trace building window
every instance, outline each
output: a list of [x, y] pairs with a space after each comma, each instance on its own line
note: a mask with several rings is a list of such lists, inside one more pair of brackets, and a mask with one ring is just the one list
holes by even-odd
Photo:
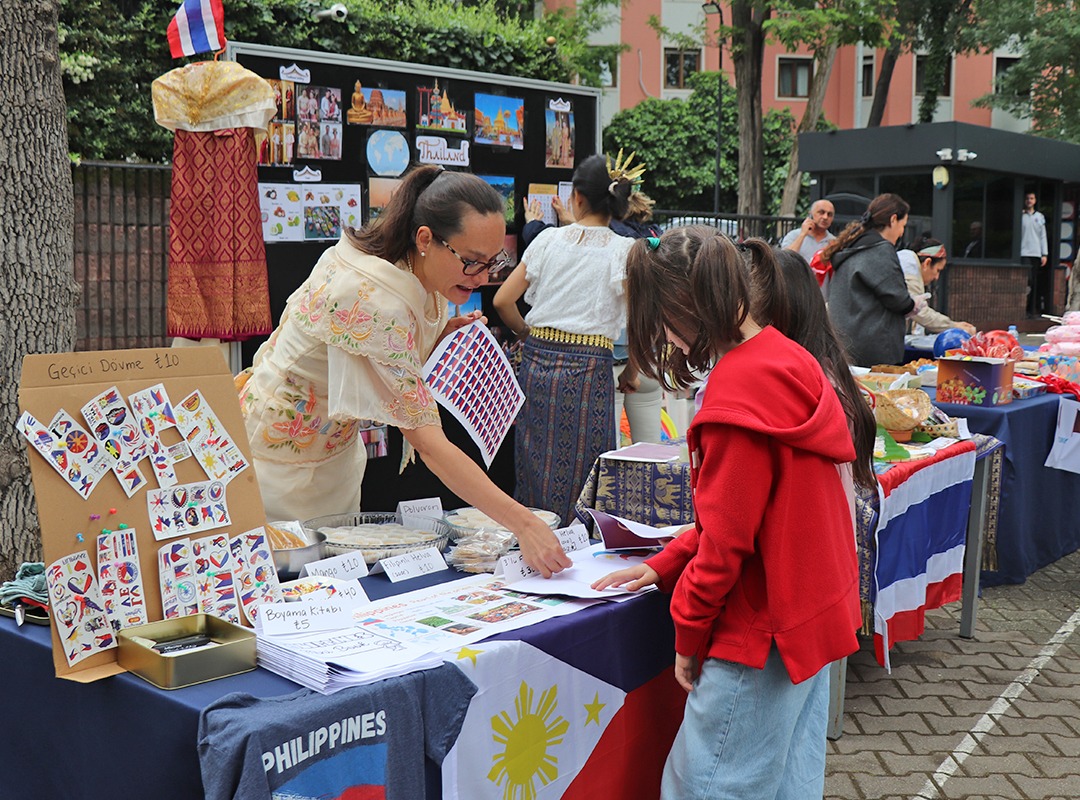
[[861, 96], [865, 98], [873, 97], [875, 84], [874, 67], [874, 55], [864, 55], [861, 70]]
[[813, 71], [813, 60], [808, 58], [780, 58], [778, 64], [778, 81], [777, 96], [784, 98], [808, 98]]
[[[925, 94], [925, 71], [929, 56], [917, 55], [915, 67], [915, 91], [916, 95], [921, 95]], [[938, 97], [943, 98], [951, 97], [951, 86], [952, 68], [950, 63], [949, 67], [946, 69], [944, 79], [944, 86], [939, 89], [938, 93]]]
[[671, 48], [665, 48], [665, 87], [671, 89], [682, 89], [687, 88], [688, 79], [691, 74], [700, 71], [700, 51], [693, 50], [689, 51]]
[[[1014, 66], [1021, 60], [1017, 57], [1008, 57], [1000, 56], [995, 58], [995, 93], [999, 93], [998, 86], [1002, 77]], [[1030, 96], [1030, 88], [1020, 93], [1021, 98]]]

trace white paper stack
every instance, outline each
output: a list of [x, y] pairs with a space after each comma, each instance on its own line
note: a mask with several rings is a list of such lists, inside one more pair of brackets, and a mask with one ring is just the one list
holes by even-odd
[[349, 686], [364, 685], [388, 678], [438, 666], [443, 662], [428, 649], [398, 642], [362, 626], [349, 629], [273, 636], [259, 635], [257, 642], [257, 655], [260, 666], [323, 694], [329, 694]]

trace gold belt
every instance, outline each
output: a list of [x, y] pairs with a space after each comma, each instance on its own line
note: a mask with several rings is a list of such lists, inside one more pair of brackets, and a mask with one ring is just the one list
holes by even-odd
[[576, 334], [549, 327], [532, 327], [529, 332], [531, 336], [546, 340], [568, 344], [589, 346], [605, 348], [613, 351], [613, 342], [609, 337], [595, 334]]

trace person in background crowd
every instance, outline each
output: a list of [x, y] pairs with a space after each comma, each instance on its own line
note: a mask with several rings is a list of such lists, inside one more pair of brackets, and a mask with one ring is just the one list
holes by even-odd
[[860, 219], [852, 222], [821, 253], [822, 259], [832, 264], [833, 272], [829, 293], [829, 314], [838, 333], [842, 336], [851, 362], [857, 365], [898, 364], [903, 360], [905, 320], [925, 307], [925, 300], [914, 300], [908, 292], [896, 253], [895, 246], [906, 226], [909, 205], [896, 194], [883, 194], [873, 199]]
[[460, 305], [509, 259], [502, 249], [505, 233], [503, 200], [492, 187], [476, 176], [428, 166], [415, 169], [405, 178], [375, 222], [359, 230], [349, 229], [337, 244], [325, 251], [306, 281], [289, 298], [279, 326], [257, 352], [252, 366], [237, 376], [237, 388], [263, 500], [269, 519], [300, 519], [359, 510], [367, 453], [357, 431], [361, 420], [400, 427], [406, 443], [402, 467], [416, 450], [426, 464], [453, 492], [516, 533], [526, 562], [547, 576], [571, 565], [549, 526], [497, 488], [479, 466], [444, 436], [436, 403], [422, 377], [423, 364], [440, 338], [477, 318], [478, 314], [447, 319], [447, 300]]
[[813, 203], [810, 213], [798, 229], [794, 229], [784, 236], [780, 244], [781, 248], [799, 252], [808, 263], [812, 260], [814, 255], [836, 238], [829, 230], [833, 222], [835, 214], [834, 206], [830, 201], [822, 199]]
[[642, 371], [674, 387], [687, 386], [696, 372], [712, 369], [703, 404], [688, 432], [696, 523], [643, 564], [612, 573], [594, 584], [597, 589], [623, 585], [632, 590], [654, 583], [672, 593], [671, 613], [675, 623], [675, 678], [689, 694], [682, 723], [664, 767], [661, 800], [702, 800], [720, 797], [822, 797], [824, 784], [829, 664], [859, 649], [855, 633], [861, 620], [851, 516], [837, 467], [856, 458], [841, 402], [815, 357], [762, 319], [784, 320], [783, 279], [768, 243], [754, 238], [738, 247], [715, 229], [702, 226], [667, 231], [661, 238], [636, 241], [627, 263], [630, 348]]
[[983, 254], [983, 226], [981, 221], [976, 220], [970, 223], [969, 228], [969, 240], [964, 248], [962, 258], [981, 258]]
[[1046, 221], [1044, 215], [1036, 209], [1037, 199], [1034, 192], [1026, 192], [1021, 217], [1021, 243], [1020, 252], [1022, 264], [1029, 269], [1027, 312], [1030, 316], [1048, 313], [1051, 291], [1049, 271], [1046, 269], [1048, 249], [1046, 230]]
[[[619, 164], [610, 170], [604, 156], [596, 155], [584, 160], [574, 173], [571, 205], [575, 221], [563, 227], [550, 227], [540, 232], [528, 247], [518, 265], [495, 294], [494, 305], [504, 323], [524, 341], [519, 377], [526, 399], [516, 424], [516, 498], [525, 505], [555, 511], [567, 525], [574, 517], [574, 504], [596, 457], [615, 445], [613, 361], [612, 347], [625, 319], [624, 283], [626, 254], [633, 242], [608, 228], [612, 218], [625, 217], [634, 176]], [[531, 308], [523, 319], [517, 304], [522, 295]]]
[[[905, 277], [905, 281], [909, 292], [913, 298], [926, 296], [928, 286], [939, 278], [947, 263], [947, 255], [944, 245], [939, 240], [923, 235], [912, 250], [900, 250], [897, 254]], [[975, 327], [967, 322], [957, 322], [928, 305], [909, 319], [909, 332], [918, 333], [939, 333], [949, 328], [959, 328], [970, 334], [975, 334]]]

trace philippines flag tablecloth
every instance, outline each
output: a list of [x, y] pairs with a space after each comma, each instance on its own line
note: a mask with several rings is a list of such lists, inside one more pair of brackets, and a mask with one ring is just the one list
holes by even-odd
[[890, 665], [888, 651], [896, 642], [917, 639], [924, 632], [924, 612], [961, 598], [966, 535], [971, 498], [976, 449], [974, 442], [964, 441], [945, 448], [929, 458], [900, 464], [879, 476], [881, 498], [879, 520], [875, 538], [876, 552], [872, 599], [874, 610], [874, 641], [877, 660], [888, 669]]
[[521, 800], [658, 797], [662, 767], [681, 721], [686, 694], [674, 680], [672, 634], [666, 599], [654, 596], [588, 609], [544, 624], [545, 636], [531, 630], [529, 640], [487, 640], [445, 654], [477, 687], [460, 734], [441, 766], [444, 800]]

